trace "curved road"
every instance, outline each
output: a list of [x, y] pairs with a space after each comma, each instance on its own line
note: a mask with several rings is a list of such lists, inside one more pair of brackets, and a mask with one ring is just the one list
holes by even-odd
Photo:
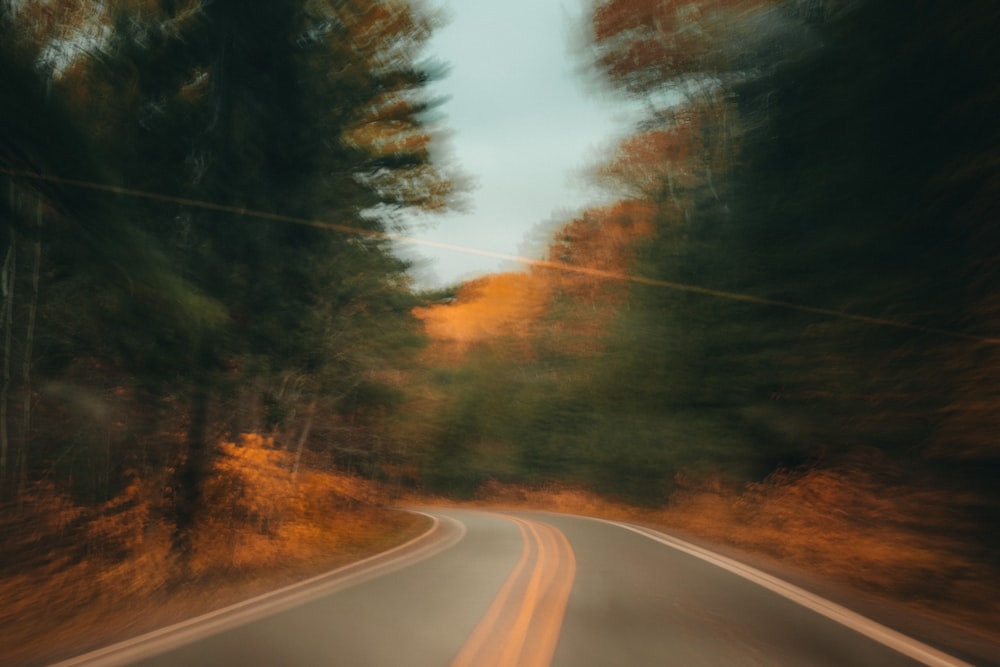
[[392, 551], [268, 595], [60, 663], [60, 667], [161, 666], [450, 666], [604, 667], [642, 665], [714, 666], [879, 666], [926, 665], [959, 667], [968, 664], [750, 567], [657, 532], [630, 525], [558, 514], [427, 509], [435, 524], [427, 534]]

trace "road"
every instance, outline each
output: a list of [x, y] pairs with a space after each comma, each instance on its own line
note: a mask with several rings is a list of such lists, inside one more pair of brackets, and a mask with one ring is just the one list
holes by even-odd
[[392, 551], [287, 589], [61, 663], [59, 667], [164, 666], [452, 666], [601, 667], [638, 665], [719, 666], [878, 666], [927, 665], [960, 667], [968, 664], [747, 566], [649, 529], [579, 517], [542, 513], [426, 509], [436, 526], [426, 535]]

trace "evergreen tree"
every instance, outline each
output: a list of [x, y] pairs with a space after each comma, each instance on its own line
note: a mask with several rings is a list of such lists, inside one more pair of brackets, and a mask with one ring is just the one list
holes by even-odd
[[[661, 187], [643, 190], [660, 209], [658, 230], [635, 268], [646, 277], [715, 290], [715, 296], [654, 287], [637, 287], [619, 337], [635, 361], [624, 369], [626, 406], [645, 399], [651, 411], [679, 409], [678, 423], [691, 418], [706, 425], [695, 440], [707, 458], [714, 442], [730, 442], [735, 459], [759, 460], [761, 473], [779, 464], [871, 445], [904, 456], [933, 445], [938, 453], [970, 447], [985, 455], [982, 400], [955, 401], [951, 392], [988, 390], [966, 360], [991, 358], [994, 346], [975, 335], [991, 338], [993, 266], [989, 213], [990, 155], [996, 154], [996, 86], [990, 83], [987, 26], [996, 26], [997, 10], [977, 2], [938, 7], [924, 2], [901, 18], [895, 9], [873, 3], [764, 3], [730, 15], [715, 4], [601, 2], [594, 14], [597, 64], [613, 88], [647, 98], [653, 111], [649, 123], [675, 133], [685, 131], [684, 114], [698, 114], [686, 171], [702, 176], [679, 187], [670, 170], [646, 170]], [[761, 25], [781, 49], [757, 50], [748, 34]], [[680, 93], [688, 111], [664, 113], [657, 109], [670, 92]], [[970, 427], [951, 429], [952, 444], [940, 442], [939, 426], [959, 419]], [[680, 56], [670, 48], [682, 39], [697, 41]], [[660, 447], [677, 446], [666, 437]]]
[[[73, 233], [59, 233], [49, 252], [52, 300], [46, 310], [51, 378], [66, 377], [90, 359], [145, 401], [183, 398], [188, 434], [182, 451], [154, 457], [163, 467], [177, 461], [177, 547], [184, 552], [217, 432], [249, 426], [300, 431], [283, 444], [305, 446], [315, 410], [376, 413], [395, 400], [380, 378], [420, 340], [409, 312], [412, 302], [405, 264], [394, 257], [382, 232], [398, 223], [402, 208], [438, 209], [451, 205], [455, 194], [450, 176], [429, 157], [435, 131], [425, 120], [432, 103], [423, 88], [442, 68], [419, 59], [436, 18], [413, 7], [390, 2], [310, 2], [288, 0], [248, 9], [240, 2], [117, 3], [95, 19], [110, 28], [82, 54], [61, 62], [58, 73], [36, 68], [30, 55], [19, 60], [23, 80], [7, 76], [5, 94], [21, 96], [22, 103], [0, 111], [11, 138], [0, 155], [33, 155], [24, 165], [5, 159], [3, 166], [28, 169], [63, 181], [30, 181], [57, 193], [71, 229], [86, 239], [94, 259], [75, 251]], [[58, 101], [70, 123], [51, 122], [69, 137], [37, 131], [44, 95]], [[38, 54], [54, 31], [36, 26], [20, 44]], [[75, 294], [86, 317], [65, 319], [65, 305]], [[82, 156], [79, 165], [48, 153], [50, 147]], [[268, 406], [266, 420], [241, 423], [241, 412], [259, 413]], [[224, 405], [232, 407], [233, 419], [218, 417]], [[245, 411], [240, 401], [259, 406]], [[27, 90], [40, 92], [24, 102]]]

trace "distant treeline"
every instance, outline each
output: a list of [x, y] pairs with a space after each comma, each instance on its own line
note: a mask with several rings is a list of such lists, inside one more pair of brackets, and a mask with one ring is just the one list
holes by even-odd
[[[818, 463], [829, 466], [866, 450], [920, 482], [995, 494], [1000, 428], [1000, 209], [1000, 81], [996, 76], [1000, 11], [992, 2], [912, 2], [905, 8], [877, 1], [705, 0], [696, 3], [643, 0], [605, 0], [592, 5], [591, 42], [582, 50], [605, 89], [642, 101], [649, 113], [609, 160], [593, 168], [593, 180], [620, 203], [588, 211], [559, 230], [549, 260], [632, 275], [644, 283], [535, 267], [531, 275], [545, 314], [532, 315], [530, 331], [510, 329], [445, 353], [428, 365], [422, 411], [438, 414], [425, 439], [424, 480], [435, 488], [470, 493], [486, 480], [538, 483], [566, 479], [643, 502], [662, 502], [679, 476], [713, 475], [737, 482], [762, 478], [778, 468]], [[435, 306], [438, 313], [494, 298], [487, 284], [464, 288], [455, 304]]]

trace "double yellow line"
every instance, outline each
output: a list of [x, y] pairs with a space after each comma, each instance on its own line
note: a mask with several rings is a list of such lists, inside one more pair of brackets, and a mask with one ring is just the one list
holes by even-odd
[[568, 541], [561, 531], [548, 524], [503, 515], [518, 526], [524, 543], [521, 556], [490, 607], [452, 663], [450, 667], [548, 667], [554, 654], [576, 570], [575, 556]]

